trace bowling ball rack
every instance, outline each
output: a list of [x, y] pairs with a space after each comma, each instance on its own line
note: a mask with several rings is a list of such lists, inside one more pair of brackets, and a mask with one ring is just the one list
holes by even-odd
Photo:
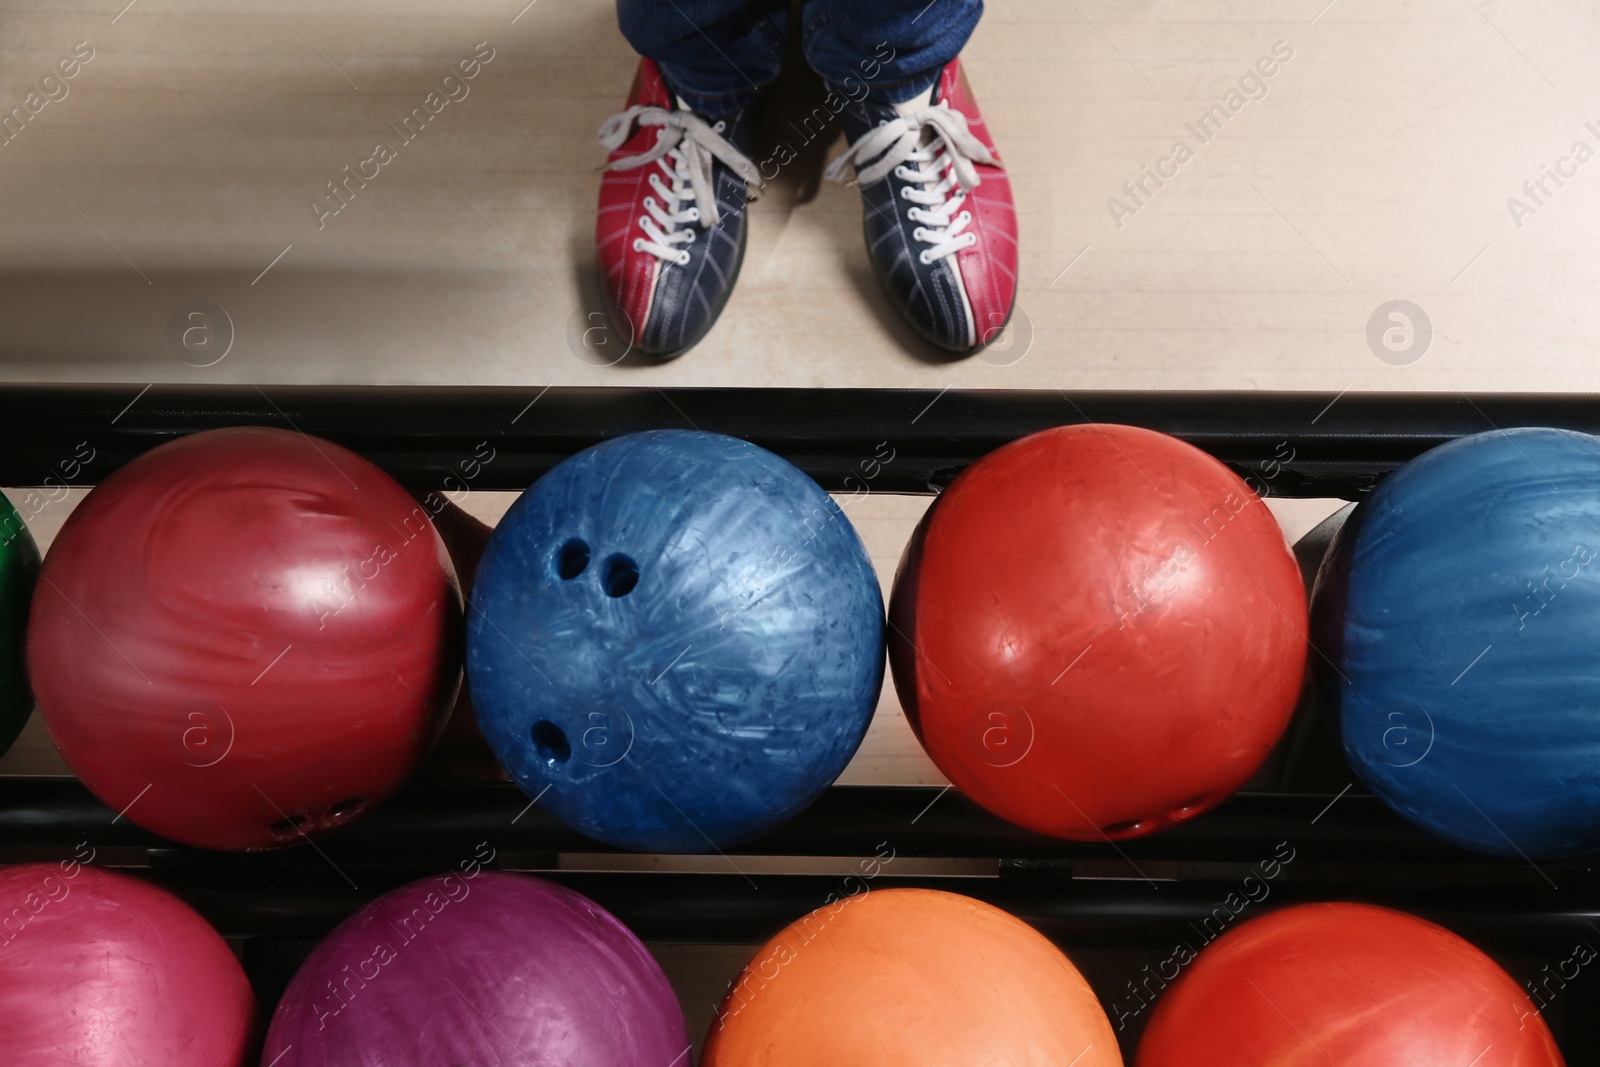
[[[499, 868], [540, 872], [591, 896], [649, 941], [754, 945], [831, 897], [892, 886], [939, 887], [990, 901], [1032, 923], [1072, 953], [1117, 1022], [1119, 1006], [1131, 1012], [1120, 1036], [1129, 1052], [1147, 1016], [1134, 990], [1179, 941], [1202, 946], [1221, 913], [1230, 926], [1283, 903], [1349, 899], [1397, 907], [1443, 924], [1487, 949], [1520, 981], [1541, 982], [1547, 1017], [1571, 1064], [1600, 1063], [1600, 964], [1572, 973], [1575, 945], [1600, 945], [1600, 874], [1592, 862], [1538, 863], [1476, 855], [1424, 836], [1356, 784], [1308, 698], [1280, 749], [1246, 790], [1211, 813], [1154, 837], [1111, 844], [1054, 841], [1000, 822], [955, 792], [936, 787], [836, 786], [789, 825], [741, 847], [701, 857], [694, 872], [602, 869], [610, 851], [540, 813], [514, 786], [428, 768], [389, 804], [316, 844], [275, 852], [227, 855], [173, 845], [120, 818], [69, 777], [0, 776], [0, 862], [66, 858], [86, 842], [102, 864], [130, 868], [177, 893], [237, 942], [264, 1004], [270, 1005], [311, 943], [368, 900], [409, 880], [457, 866], [488, 842]], [[0, 484], [23, 491], [92, 485], [141, 452], [186, 433], [232, 425], [284, 426], [340, 443], [377, 463], [415, 493], [521, 489], [564, 457], [614, 435], [659, 427], [738, 435], [780, 454], [837, 494], [934, 494], [985, 452], [1039, 429], [1082, 422], [1123, 422], [1175, 435], [1218, 457], [1264, 496], [1358, 500], [1405, 461], [1447, 440], [1488, 429], [1538, 425], [1600, 433], [1600, 401], [1580, 395], [749, 389], [190, 386], [0, 385]], [[854, 875], [771, 873], [770, 857], [826, 857]], [[982, 873], [904, 873], [907, 860], [980, 860]], [[860, 863], [891, 849], [894, 861]]]

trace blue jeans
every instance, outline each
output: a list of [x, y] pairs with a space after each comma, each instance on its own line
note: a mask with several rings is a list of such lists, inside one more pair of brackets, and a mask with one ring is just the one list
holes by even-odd
[[[696, 112], [712, 118], [726, 116], [750, 103], [779, 73], [789, 29], [789, 0], [616, 0], [621, 31], [636, 51], [657, 63], [668, 86]], [[866, 96], [889, 104], [913, 99], [934, 85], [942, 68], [958, 55], [982, 15], [983, 0], [803, 0], [800, 22], [802, 45], [806, 60], [831, 88], [866, 86]]]

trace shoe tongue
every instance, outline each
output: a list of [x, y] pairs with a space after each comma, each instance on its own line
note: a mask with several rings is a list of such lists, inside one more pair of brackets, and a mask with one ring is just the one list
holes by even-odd
[[915, 112], [932, 104], [935, 86], [930, 86], [927, 91], [907, 101], [891, 105], [899, 117], [908, 117]]
[[[936, 86], [931, 86], [927, 91], [907, 101], [891, 105], [900, 118], [909, 118], [916, 112], [932, 105]], [[925, 147], [933, 141], [935, 134], [932, 128], [923, 128], [919, 147]]]

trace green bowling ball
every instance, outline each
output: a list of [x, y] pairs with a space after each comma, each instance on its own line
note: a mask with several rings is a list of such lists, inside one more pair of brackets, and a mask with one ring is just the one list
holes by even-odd
[[40, 563], [39, 552], [21, 517], [11, 503], [0, 495], [0, 754], [4, 754], [19, 735], [32, 710], [33, 700], [25, 669], [25, 638], [31, 598]]

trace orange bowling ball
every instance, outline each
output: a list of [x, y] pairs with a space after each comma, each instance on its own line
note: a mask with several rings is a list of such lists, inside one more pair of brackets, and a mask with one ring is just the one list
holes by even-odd
[[1136, 1067], [1235, 1067], [1270, 1064], [1276, 1067], [1430, 1067], [1561, 1067], [1564, 1061], [1544, 1021], [1522, 988], [1484, 953], [1450, 931], [1410, 915], [1369, 905], [1324, 903], [1291, 907], [1242, 924], [1202, 951], [1174, 985], [1162, 994], [1138, 1048]]
[[1307, 605], [1301, 574], [1276, 519], [1244, 481], [1213, 457], [1173, 437], [1124, 425], [1081, 425], [1040, 432], [1001, 447], [962, 472], [929, 510], [902, 558], [890, 607], [890, 657], [899, 700], [930, 757], [963, 793], [999, 817], [1042, 834], [1083, 841], [1140, 837], [1195, 817], [1231, 796], [1260, 768], [1287, 726], [1297, 700], [1306, 659]]
[[987, 904], [955, 894], [923, 889], [884, 889], [858, 893], [820, 908], [780, 932], [750, 961], [724, 1001], [706, 1041], [701, 1067], [973, 1067], [990, 1064], [1018, 1067], [1121, 1067], [1122, 1061], [1110, 1023], [1084, 978], [1055, 946], [1022, 921]]

